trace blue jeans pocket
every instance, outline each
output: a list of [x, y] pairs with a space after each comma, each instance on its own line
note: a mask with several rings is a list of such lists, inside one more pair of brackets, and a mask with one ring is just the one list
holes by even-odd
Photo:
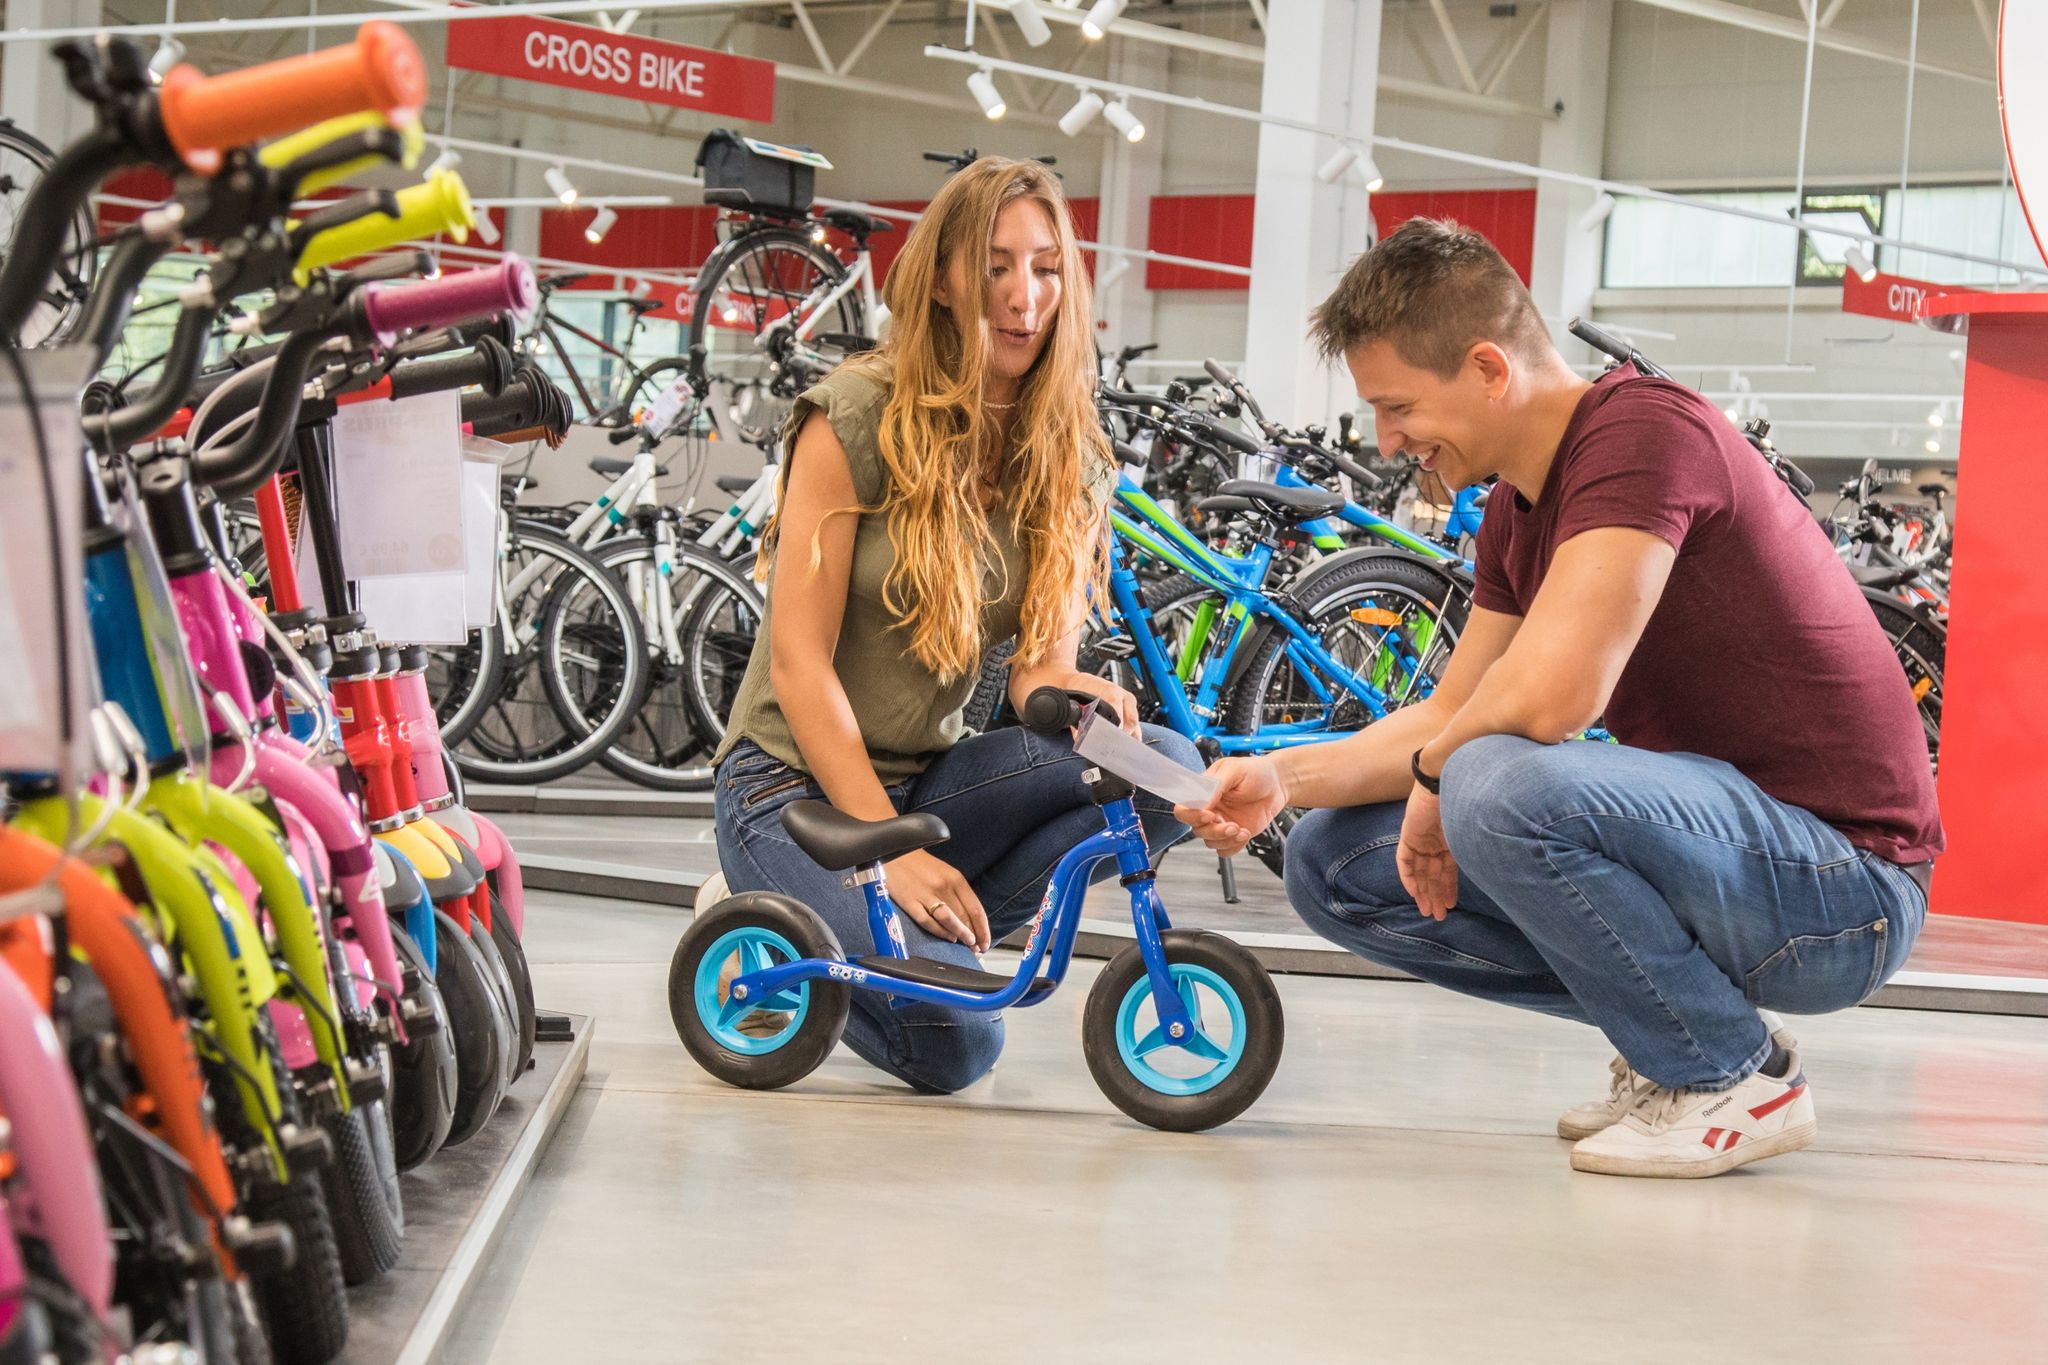
[[1745, 994], [1753, 1004], [1790, 1013], [1825, 1014], [1858, 1005], [1883, 982], [1890, 936], [1888, 920], [1881, 917], [1870, 923], [1831, 934], [1796, 936], [1745, 975]]

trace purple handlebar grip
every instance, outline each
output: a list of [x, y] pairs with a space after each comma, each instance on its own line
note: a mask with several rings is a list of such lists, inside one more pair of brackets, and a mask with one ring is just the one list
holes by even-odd
[[366, 318], [382, 343], [405, 331], [453, 326], [503, 312], [530, 312], [540, 301], [533, 269], [520, 257], [508, 254], [498, 265], [446, 275], [437, 279], [393, 285], [371, 285], [364, 306]]

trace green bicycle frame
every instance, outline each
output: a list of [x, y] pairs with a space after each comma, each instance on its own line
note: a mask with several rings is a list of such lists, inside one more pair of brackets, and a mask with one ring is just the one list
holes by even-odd
[[[77, 798], [81, 817], [89, 822], [108, 821], [98, 843], [125, 849], [149, 894], [144, 908], [160, 936], [176, 948], [197, 984], [208, 1019], [194, 1026], [207, 1034], [229, 1062], [245, 1115], [266, 1146], [279, 1181], [290, 1177], [278, 1130], [282, 1109], [271, 1058], [265, 1054], [263, 1009], [277, 993], [277, 982], [260, 933], [218, 860], [188, 845], [152, 819], [121, 808], [109, 811], [103, 798], [81, 793]], [[26, 802], [12, 824], [61, 847], [70, 829], [64, 800], [53, 795]]]
[[154, 780], [144, 802], [162, 814], [177, 836], [196, 847], [210, 841], [228, 850], [256, 880], [282, 957], [291, 972], [282, 994], [306, 1013], [316, 1055], [334, 1081], [343, 1113], [350, 1109], [342, 1033], [325, 950], [326, 933], [307, 895], [305, 881], [277, 830], [258, 809], [240, 797], [181, 771]]

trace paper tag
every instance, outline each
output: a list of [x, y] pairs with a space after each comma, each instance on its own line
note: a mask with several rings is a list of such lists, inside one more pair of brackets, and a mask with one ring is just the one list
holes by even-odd
[[389, 402], [355, 404], [340, 408], [332, 422], [332, 442], [342, 561], [348, 576], [459, 574], [463, 568], [461, 443], [459, 393], [442, 391]]
[[[81, 540], [83, 451], [76, 397], [90, 373], [91, 357], [80, 347], [16, 352], [22, 370], [6, 364], [0, 383], [0, 505], [10, 509], [5, 534], [0, 536], [0, 696], [0, 770], [81, 773], [88, 749], [92, 648], [83, 609]], [[68, 708], [73, 743], [68, 754], [59, 737], [60, 718]], [[59, 621], [67, 647], [59, 668]], [[20, 382], [25, 370], [29, 391]]]
[[1199, 807], [1205, 805], [1217, 789], [1214, 782], [1145, 746], [1096, 709], [1091, 708], [1079, 726], [1075, 749], [1080, 756], [1132, 783], [1180, 805]]
[[466, 576], [460, 572], [446, 574], [371, 576], [358, 581], [359, 608], [380, 641], [413, 644], [461, 644], [470, 632], [465, 618]]
[[498, 464], [489, 458], [472, 458], [466, 449], [462, 471], [463, 526], [465, 569], [463, 620], [468, 628], [480, 628], [491, 623], [494, 612], [500, 507], [499, 503], [500, 473]]

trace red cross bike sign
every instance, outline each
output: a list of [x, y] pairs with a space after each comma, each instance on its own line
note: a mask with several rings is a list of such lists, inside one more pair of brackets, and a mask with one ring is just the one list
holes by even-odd
[[766, 123], [773, 119], [775, 68], [772, 62], [544, 18], [522, 16], [499, 19], [469, 19], [449, 23], [447, 62], [451, 67]]

